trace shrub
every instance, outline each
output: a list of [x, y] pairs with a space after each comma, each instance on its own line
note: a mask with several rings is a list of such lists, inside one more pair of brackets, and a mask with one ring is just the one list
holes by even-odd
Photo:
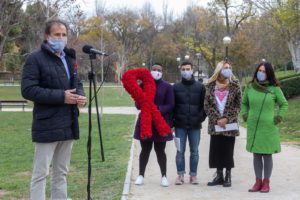
[[300, 74], [296, 73], [295, 74], [291, 74], [286, 76], [280, 77], [279, 76], [278, 81], [282, 81], [293, 77], [300, 77]]
[[294, 76], [289, 78], [285, 78], [280, 81], [280, 86], [286, 98], [288, 99], [298, 95], [300, 95], [300, 75], [296, 76]]

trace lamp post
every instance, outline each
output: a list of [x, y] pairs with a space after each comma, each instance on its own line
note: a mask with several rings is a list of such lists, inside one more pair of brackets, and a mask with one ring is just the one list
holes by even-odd
[[201, 53], [196, 53], [197, 60], [198, 70], [198, 80], [200, 80], [200, 73], [202, 76], [202, 70], [200, 70], [200, 63]]
[[[178, 70], [181, 70], [180, 69], [180, 63], [181, 59], [182, 58], [178, 57], [176, 59], [178, 66], [177, 65]], [[176, 80], [177, 78], [176, 83], [179, 79], [178, 75], [179, 77], [179, 71], [178, 71], [177, 71], [176, 75], [177, 73], [176, 78]]]
[[228, 46], [231, 42], [231, 38], [229, 36], [225, 36], [223, 39], [223, 43], [225, 46], [225, 59], [227, 62], [228, 58]]
[[177, 57], [176, 60], [178, 64], [178, 70], [180, 68], [180, 64], [181, 58], [179, 57]]

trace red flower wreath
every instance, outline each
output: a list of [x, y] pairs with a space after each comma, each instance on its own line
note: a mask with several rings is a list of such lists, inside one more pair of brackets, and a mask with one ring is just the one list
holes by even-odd
[[[123, 85], [126, 90], [131, 96], [139, 105], [141, 110], [140, 117], [140, 135], [142, 140], [148, 138], [152, 138], [152, 120], [154, 125], [160, 136], [164, 137], [171, 133], [171, 129], [162, 116], [156, 105], [154, 104], [154, 100], [156, 92], [156, 86], [153, 78], [150, 73], [147, 69], [141, 68], [143, 69], [133, 69], [129, 70], [123, 75], [122, 79]], [[141, 80], [143, 84], [144, 90], [138, 85], [137, 80]]]

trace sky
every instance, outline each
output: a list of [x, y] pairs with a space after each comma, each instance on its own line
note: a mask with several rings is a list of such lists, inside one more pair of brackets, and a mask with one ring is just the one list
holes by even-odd
[[[155, 10], [158, 12], [156, 13], [160, 15], [162, 14], [162, 10], [163, 0], [104, 0], [105, 2], [106, 8], [109, 10], [113, 10], [124, 7], [131, 8], [135, 10], [139, 9], [143, 6], [146, 1], [150, 2]], [[185, 10], [188, 4], [189, 5], [191, 1], [192, 2], [197, 2], [196, 5], [205, 6], [207, 5], [208, 0], [165, 0], [168, 4], [169, 10], [173, 10], [174, 16], [180, 16]], [[81, 8], [86, 12], [88, 16], [92, 16], [95, 12], [95, 0], [80, 0], [81, 2]]]

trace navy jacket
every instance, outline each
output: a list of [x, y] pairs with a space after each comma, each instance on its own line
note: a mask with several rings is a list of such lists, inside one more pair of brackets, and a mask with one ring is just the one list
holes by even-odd
[[[173, 126], [172, 121], [172, 111], [174, 107], [174, 96], [172, 86], [168, 83], [167, 82], [160, 79], [161, 80], [155, 81], [156, 85], [156, 93], [154, 101], [155, 104], [158, 108], [160, 112], [169, 126], [171, 127]], [[172, 134], [169, 134], [165, 137], [161, 137], [153, 125], [152, 128], [152, 138], [148, 140], [152, 140], [156, 142], [163, 142], [168, 141], [173, 139], [173, 138]], [[135, 127], [134, 138], [140, 140], [140, 114], [139, 116]], [[137, 108], [139, 109], [139, 107], [137, 104]]]
[[181, 82], [177, 83], [173, 86], [175, 98], [174, 121], [174, 127], [178, 128], [191, 129], [196, 129], [201, 128], [201, 123], [205, 120], [206, 116], [204, 109], [205, 88], [203, 84], [199, 82], [195, 82], [194, 78], [191, 80], [182, 79]]
[[43, 143], [68, 140], [73, 139], [79, 139], [79, 134], [78, 117], [79, 113], [77, 105], [69, 105], [64, 103], [64, 90], [76, 88], [76, 93], [84, 96], [83, 86], [77, 75], [75, 59], [75, 51], [70, 49], [65, 48], [64, 51], [66, 54], [66, 60], [68, 64], [70, 74], [70, 78], [69, 80], [64, 66], [60, 58], [53, 53], [45, 43], [43, 43], [40, 49], [30, 54], [27, 58], [24, 65], [23, 70], [21, 84], [21, 91], [24, 98], [34, 102], [33, 112], [32, 133], [32, 138], [33, 142], [39, 142]]

